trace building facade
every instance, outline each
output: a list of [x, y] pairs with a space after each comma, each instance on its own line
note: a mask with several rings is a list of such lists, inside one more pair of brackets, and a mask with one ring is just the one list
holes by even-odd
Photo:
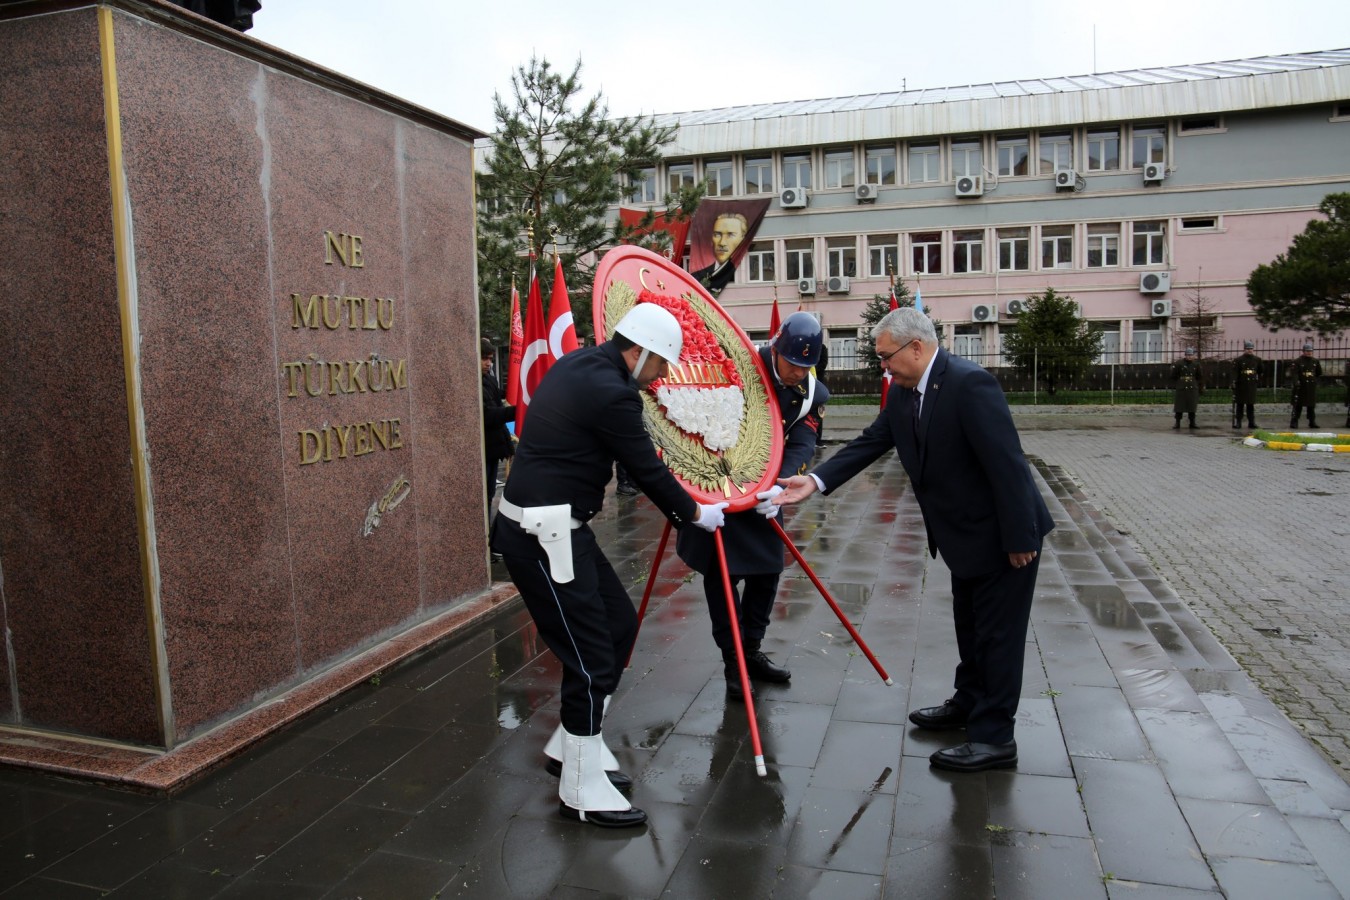
[[1252, 269], [1285, 251], [1328, 193], [1350, 191], [1350, 49], [1227, 62], [657, 115], [657, 123], [679, 127], [667, 155], [632, 183], [628, 207], [656, 206], [668, 189], [706, 180], [710, 197], [773, 197], [771, 208], [720, 301], [752, 337], [765, 337], [775, 294], [782, 310], [811, 310], [831, 332], [832, 367], [848, 368], [866, 302], [888, 291], [893, 272], [942, 324], [944, 344], [962, 355], [997, 359], [1002, 338], [1027, 297], [1052, 288], [1075, 299], [1090, 327], [1104, 332], [1103, 353], [1122, 362], [1160, 361], [1184, 322], [1211, 325], [1223, 343], [1268, 339], [1246, 300], [1245, 283]]

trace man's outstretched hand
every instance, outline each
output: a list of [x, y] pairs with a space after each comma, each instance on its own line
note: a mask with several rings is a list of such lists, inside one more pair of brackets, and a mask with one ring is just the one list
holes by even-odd
[[818, 491], [816, 482], [812, 477], [805, 475], [795, 475], [788, 478], [778, 480], [778, 484], [784, 487], [783, 491], [772, 498], [772, 502], [778, 505], [788, 505], [800, 502]]

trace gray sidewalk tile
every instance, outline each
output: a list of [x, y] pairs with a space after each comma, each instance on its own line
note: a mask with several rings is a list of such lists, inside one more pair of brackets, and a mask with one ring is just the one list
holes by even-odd
[[1139, 723], [1160, 766], [1175, 795], [1199, 799], [1261, 804], [1270, 802], [1269, 796], [1214, 721], [1208, 715], [1186, 711], [1144, 709], [1136, 711]]
[[1090, 839], [1053, 834], [1032, 834], [1016, 832], [996, 836], [991, 852], [996, 897], [1000, 900], [1041, 900], [1046, 897], [1048, 885], [1056, 896], [1071, 897], [1075, 900], [1106, 900], [1107, 893], [1093, 843]]
[[1342, 896], [1321, 870], [1313, 866], [1240, 858], [1216, 858], [1212, 863], [1215, 875], [1227, 900], [1269, 900], [1273, 897], [1288, 897], [1300, 900], [1333, 900]]
[[1054, 700], [1070, 757], [1126, 761], [1151, 761], [1153, 757], [1133, 712], [1119, 688], [1074, 685], [1064, 688]]
[[1211, 860], [1218, 857], [1242, 857], [1259, 860], [1310, 864], [1315, 861], [1294, 831], [1274, 807], [1181, 797], [1178, 802], [1203, 853]]

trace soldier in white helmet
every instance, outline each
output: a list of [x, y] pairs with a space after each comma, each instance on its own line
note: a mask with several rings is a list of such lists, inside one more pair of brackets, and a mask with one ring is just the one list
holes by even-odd
[[631, 786], [601, 734], [605, 708], [618, 683], [637, 629], [635, 606], [586, 523], [599, 512], [616, 461], [677, 528], [695, 526], [711, 531], [723, 524], [725, 503], [702, 505], [688, 494], [660, 460], [643, 426], [640, 390], [668, 373], [669, 364], [678, 363], [683, 343], [681, 328], [673, 315], [656, 304], [640, 303], [619, 321], [609, 342], [565, 354], [550, 370], [534, 394], [492, 532], [492, 549], [500, 554], [547, 646], [562, 661], [561, 724], [545, 748], [548, 770], [560, 775], [560, 812], [564, 817], [608, 827], [641, 826], [647, 817], [619, 792]]

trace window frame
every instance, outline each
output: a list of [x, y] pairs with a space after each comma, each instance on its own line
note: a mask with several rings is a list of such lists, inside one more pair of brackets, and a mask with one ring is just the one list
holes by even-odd
[[[812, 154], [809, 150], [803, 152], [785, 153], [781, 154], [781, 182], [780, 189], [796, 188], [806, 190], [812, 190], [814, 186], [812, 182], [813, 176]], [[801, 183], [801, 177], [804, 168], [807, 183]], [[792, 175], [789, 179], [789, 166], [792, 171]]]
[[[943, 244], [941, 231], [907, 232], [907, 242], [910, 250], [911, 274], [939, 275], [943, 274], [942, 255]], [[921, 248], [924, 256], [922, 268], [919, 264], [919, 255]], [[917, 241], [921, 237], [934, 237], [935, 240]], [[935, 261], [936, 267], [931, 267]]]
[[[1153, 163], [1165, 164], [1167, 157], [1167, 147], [1168, 129], [1166, 123], [1137, 123], [1130, 126], [1130, 168], [1137, 170], [1143, 169], [1145, 165]], [[1138, 159], [1141, 142], [1146, 142], [1146, 158]]]
[[[752, 243], [746, 254], [744, 264], [747, 283], [776, 283], [776, 245], [771, 241]], [[767, 261], [767, 274], [765, 270], [765, 261]]]
[[[816, 278], [814, 261], [815, 241], [810, 238], [784, 240], [785, 278], [789, 281], [794, 281], [804, 278]], [[799, 270], [795, 273], [792, 271], [794, 266]], [[805, 267], [801, 264], [805, 260]], [[802, 246], [791, 246], [795, 244]]]
[[952, 231], [952, 274], [984, 274], [983, 253], [987, 237], [983, 229], [961, 229]]
[[[895, 234], [886, 235], [870, 235], [866, 238], [868, 253], [868, 277], [875, 278], [887, 278], [900, 275], [900, 243], [899, 236]], [[891, 271], [886, 271], [886, 264], [889, 260], [891, 267]], [[881, 271], [877, 271], [878, 267], [873, 264], [879, 262]]]
[[[1084, 262], [1084, 267], [1089, 269], [1098, 268], [1120, 268], [1120, 247], [1122, 227], [1120, 221], [1110, 223], [1089, 223], [1087, 229]], [[1102, 261], [1094, 265], [1092, 259], [1094, 249], [1093, 244], [1098, 241], [1102, 242], [1100, 250]], [[1115, 258], [1113, 262], [1105, 262], [1108, 253]], [[1111, 228], [1110, 233], [1102, 229]]]
[[[940, 141], [908, 143], [906, 149], [906, 184], [927, 184], [940, 183], [943, 177], [942, 166], [942, 142]], [[924, 176], [928, 176], [930, 167], [932, 176], [919, 179], [914, 179], [914, 164], [917, 159], [921, 159], [923, 163]]]
[[[733, 158], [717, 158], [704, 161], [703, 166], [705, 184], [707, 184], [707, 197], [726, 197], [735, 195], [735, 168]], [[720, 175], [725, 173], [725, 183], [718, 190], [714, 190], [711, 182], [714, 174]], [[719, 185], [723, 180], [719, 178]]]
[[822, 154], [823, 186], [824, 190], [841, 189], [851, 190], [857, 186], [857, 155], [853, 147], [844, 148], [825, 149]]
[[[1067, 169], [1076, 171], [1075, 160], [1074, 131], [1064, 132], [1060, 131], [1037, 133], [1037, 158], [1039, 162], [1039, 175], [1052, 175], [1056, 172]], [[1058, 148], [1067, 147], [1068, 165], [1061, 165], [1058, 154], [1052, 154], [1051, 158], [1047, 160], [1045, 153], [1047, 148]]]
[[[951, 140], [949, 153], [951, 161], [950, 172], [950, 179], [954, 181], [962, 177], [983, 177], [984, 172], [983, 161], [983, 139], [980, 137]], [[969, 171], [971, 159], [975, 160], [975, 171]], [[960, 164], [958, 167], [958, 152], [960, 156]]]
[[[744, 192], [748, 195], [775, 194], [776, 190], [774, 183], [775, 179], [774, 160], [773, 153], [763, 157], [748, 157], [743, 159], [743, 173], [742, 182], [745, 188]], [[750, 179], [752, 169], [758, 175], [767, 174], [768, 185], [766, 187], [762, 182], [757, 182], [754, 191], [750, 188], [751, 183]]]
[[[1167, 221], [1163, 219], [1131, 221], [1130, 225], [1132, 266], [1139, 267], [1166, 265], [1167, 257]], [[1144, 260], [1140, 261], [1141, 237], [1143, 240]], [[1141, 226], [1156, 226], [1156, 230], [1141, 230]]]
[[[995, 136], [995, 171], [999, 177], [1024, 177], [1032, 174], [1031, 161], [1032, 157], [1031, 136], [1028, 132]], [[1020, 148], [1021, 153], [1020, 164], [1021, 171], [1016, 171], [1019, 167], [1017, 153]], [[1005, 150], [1007, 158], [1005, 166]]]
[[[1122, 134], [1122, 129], [1118, 126], [1111, 129], [1100, 128], [1095, 130], [1088, 128], [1085, 138], [1087, 151], [1085, 155], [1085, 162], [1086, 170], [1090, 172], [1108, 172], [1121, 170]], [[1114, 156], [1111, 160], [1115, 165], [1108, 165], [1104, 145], [1098, 165], [1093, 166], [1093, 152], [1094, 144], [1106, 144], [1114, 142]]]
[[[1074, 246], [1075, 228], [1073, 224], [1041, 225], [1039, 240], [1041, 250], [1040, 257], [1040, 269], [1045, 270], [1061, 270], [1074, 268]], [[1054, 247], [1052, 255], [1055, 261], [1051, 266], [1046, 264], [1046, 252], [1049, 244]], [[1067, 262], [1062, 258], [1059, 251], [1063, 246], [1067, 246]], [[1052, 233], [1047, 233], [1047, 229], [1055, 229]], [[1067, 233], [1057, 233], [1061, 230], [1067, 230]]]
[[[864, 183], [885, 186], [892, 186], [899, 183], [899, 156], [895, 144], [876, 144], [864, 146], [864, 162], [863, 173]], [[877, 180], [873, 180], [872, 160], [883, 160], [887, 158], [887, 151], [890, 161], [889, 181], [881, 170], [882, 166], [878, 165]]]
[[[1032, 229], [1028, 226], [1007, 226], [995, 229], [995, 236], [998, 252], [996, 264], [999, 272], [1031, 272], [1031, 251]], [[1022, 267], [1017, 265], [1019, 247], [1021, 252]], [[1011, 261], [1011, 265], [1005, 265], [1005, 251], [1007, 251], [1007, 258]]]

